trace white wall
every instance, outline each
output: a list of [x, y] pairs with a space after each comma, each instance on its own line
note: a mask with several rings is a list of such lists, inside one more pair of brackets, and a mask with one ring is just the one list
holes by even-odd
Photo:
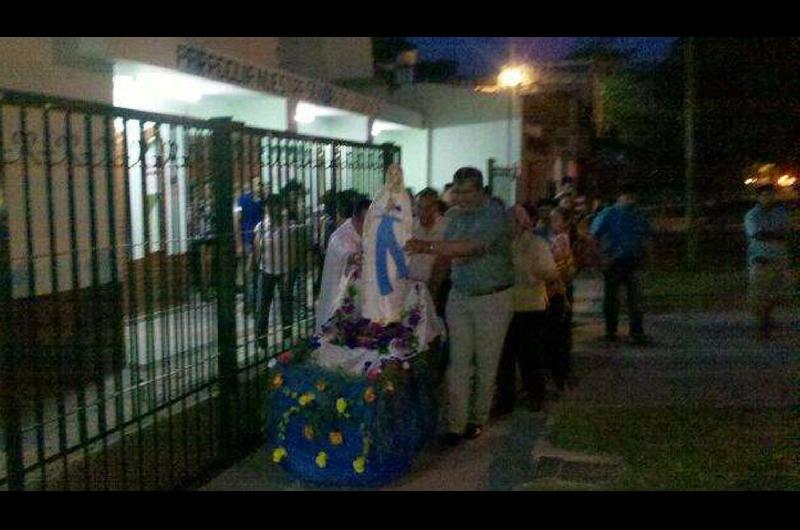
[[[498, 165], [506, 166], [508, 147], [508, 122], [504, 120], [477, 124], [437, 128], [433, 130], [432, 155], [432, 185], [441, 190], [446, 183], [451, 182], [454, 171], [463, 166], [474, 166], [483, 172], [488, 184], [487, 163], [489, 158], [496, 158]], [[512, 124], [512, 159], [517, 162], [520, 158], [521, 124], [520, 119], [513, 119]]]
[[64, 63], [64, 39], [52, 37], [0, 37], [0, 88], [40, 93], [55, 96], [110, 103], [112, 99], [112, 72], [100, 69], [88, 69]]
[[391, 141], [401, 148], [401, 157], [406, 186], [413, 188], [415, 193], [428, 186], [427, 181], [427, 166], [428, 162], [427, 143], [427, 129], [403, 129], [383, 132], [374, 138], [374, 144], [380, 144]]
[[367, 142], [367, 126], [368, 118], [365, 116], [350, 115], [346, 116], [333, 116], [319, 117], [309, 124], [298, 123], [297, 132], [301, 134], [334, 138], [358, 142]]
[[[405, 108], [414, 109], [425, 114], [427, 125], [435, 128], [506, 120], [509, 114], [509, 93], [477, 93], [469, 86], [455, 86], [432, 83], [420, 83], [401, 87], [390, 95], [389, 99], [395, 104]], [[521, 108], [519, 96], [512, 101], [512, 114], [519, 117]]]
[[232, 117], [234, 121], [242, 122], [249, 126], [281, 131], [287, 130], [287, 102], [285, 98], [266, 96], [241, 97], [237, 96], [209, 96], [201, 99], [201, 117], [207, 118], [220, 117]]

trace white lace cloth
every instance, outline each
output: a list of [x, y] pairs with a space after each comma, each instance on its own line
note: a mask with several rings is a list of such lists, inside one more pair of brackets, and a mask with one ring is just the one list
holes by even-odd
[[[404, 361], [409, 360], [427, 349], [434, 339], [445, 334], [445, 328], [441, 319], [436, 315], [434, 303], [425, 284], [417, 281], [403, 280], [407, 283], [406, 295], [403, 307], [408, 312], [415, 311], [419, 316], [419, 320], [412, 327], [417, 343], [416, 349], [389, 347], [389, 352], [381, 354], [377, 349], [352, 348], [330, 343], [324, 336], [320, 337], [320, 345], [312, 354], [312, 361], [319, 366], [332, 370], [340, 369], [355, 375], [362, 375], [369, 369], [387, 361], [394, 360]], [[359, 293], [364, 292], [357, 288], [362, 279], [353, 279], [352, 271], [342, 286], [342, 290], [336, 304], [338, 308], [344, 300], [343, 292], [351, 285], [355, 285]], [[360, 314], [358, 294], [355, 298], [356, 311]]]

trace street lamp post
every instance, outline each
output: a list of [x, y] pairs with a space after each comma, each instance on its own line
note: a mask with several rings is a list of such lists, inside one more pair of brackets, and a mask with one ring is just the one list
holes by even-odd
[[498, 86], [503, 89], [507, 89], [509, 94], [508, 109], [507, 138], [507, 167], [510, 174], [513, 161], [512, 137], [513, 105], [519, 88], [523, 86], [531, 83], [531, 73], [529, 68], [523, 65], [506, 65], [500, 72], [497, 79]]
[[514, 85], [509, 91], [508, 112], [507, 135], [507, 167], [510, 169], [512, 165], [512, 131], [513, 109], [513, 105], [516, 93], [516, 88]]

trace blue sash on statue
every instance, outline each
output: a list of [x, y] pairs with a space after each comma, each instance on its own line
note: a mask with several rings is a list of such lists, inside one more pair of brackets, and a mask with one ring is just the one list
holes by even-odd
[[397, 267], [398, 277], [404, 279], [408, 278], [408, 271], [404, 254], [398, 243], [393, 228], [393, 224], [398, 220], [390, 215], [383, 215], [376, 234], [376, 273], [380, 295], [385, 296], [393, 292], [393, 287], [389, 278], [388, 271], [388, 261], [389, 253], [393, 258]]

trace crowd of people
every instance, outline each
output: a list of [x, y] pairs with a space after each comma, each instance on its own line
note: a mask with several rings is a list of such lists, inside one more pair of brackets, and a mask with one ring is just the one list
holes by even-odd
[[[508, 207], [488, 192], [480, 169], [465, 167], [458, 170], [441, 195], [432, 187], [415, 194], [413, 236], [406, 244], [410, 279], [425, 282], [448, 331], [446, 362], [442, 368], [445, 427], [444, 442], [450, 446], [481, 435], [491, 416], [511, 413], [522, 395], [531, 410], [540, 411], [549, 399], [569, 390], [577, 381], [572, 372], [572, 334], [573, 280], [582, 268], [600, 264], [604, 270], [606, 293], [604, 308], [608, 341], [616, 339], [619, 287], [627, 287], [632, 340], [645, 343], [641, 313], [638, 278], [650, 226], [635, 206], [634, 195], [626, 189], [617, 203], [602, 210], [578, 201], [570, 189], [551, 199]], [[305, 220], [290, 212], [298, 201], [284, 197], [268, 201], [259, 217], [240, 221], [241, 230], [253, 232], [246, 242], [252, 269], [256, 272], [255, 305], [259, 336], [265, 338], [276, 287], [280, 295], [283, 323], [292, 322], [293, 293], [309, 259], [325, 260], [317, 283], [316, 329], [329, 318], [334, 302], [331, 297], [349, 263], [360, 258], [364, 218], [371, 202], [356, 194], [339, 207], [339, 216], [328, 213]], [[292, 245], [305, 226], [312, 237], [299, 245]], [[239, 202], [242, 213], [248, 209], [247, 200]], [[523, 385], [518, 389], [517, 368]], [[554, 385], [548, 394], [548, 380]]]
[[[631, 316], [631, 340], [640, 344], [648, 341], [643, 331], [637, 279], [651, 228], [635, 204], [633, 191], [625, 190], [617, 203], [600, 211], [597, 204], [591, 210], [568, 189], [553, 198], [507, 208], [500, 199], [490, 196], [480, 171], [470, 167], [458, 169], [442, 197], [440, 211], [418, 218], [419, 228], [406, 246], [412, 260], [427, 262], [431, 274], [416, 277], [427, 282], [443, 311], [449, 334], [449, 363], [446, 373], [446, 444], [451, 445], [480, 436], [492, 413], [502, 416], [513, 411], [519, 396], [524, 395], [530, 410], [540, 411], [550, 395], [556, 397], [576, 384], [572, 371], [572, 335], [573, 281], [582, 268], [598, 264], [604, 269], [606, 290], [605, 309], [608, 340], [616, 340], [619, 285], [626, 285]], [[437, 196], [435, 191], [427, 188], [417, 195], [417, 210], [433, 211], [428, 205]], [[521, 376], [521, 393], [517, 383], [517, 368]], [[554, 389], [549, 395], [547, 381], [551, 379]], [[439, 226], [435, 235], [426, 227]]]
[[[414, 208], [413, 237], [406, 244], [409, 278], [427, 284], [438, 314], [446, 324], [448, 341], [440, 376], [445, 412], [445, 444], [452, 445], [480, 436], [492, 415], [502, 416], [511, 413], [522, 397], [527, 408], [536, 412], [578, 383], [572, 372], [573, 282], [580, 271], [592, 267], [601, 270], [604, 282], [603, 310], [606, 342], [618, 342], [620, 289], [626, 289], [630, 341], [642, 345], [650, 343], [644, 329], [640, 276], [649, 252], [651, 225], [636, 204], [636, 194], [632, 188], [624, 188], [615, 203], [589, 203], [569, 189], [554, 197], [508, 207], [490, 193], [480, 170], [467, 166], [457, 170], [441, 194], [430, 186], [412, 196]], [[331, 316], [335, 302], [333, 298], [346, 268], [361, 257], [364, 220], [371, 201], [356, 192], [342, 192], [325, 200], [319, 213], [303, 214], [303, 189], [289, 185], [279, 193], [263, 199], [251, 192], [240, 196], [237, 206], [243, 263], [252, 271], [253, 282], [246, 282], [245, 291], [256, 316], [258, 335], [265, 345], [276, 289], [279, 295], [284, 339], [290, 339], [301, 284], [314, 271], [312, 300], [316, 300], [316, 330]], [[776, 204], [773, 185], [759, 186], [759, 203], [745, 216], [751, 301], [764, 338], [772, 331], [772, 312], [787, 284], [789, 217], [784, 207]]]

